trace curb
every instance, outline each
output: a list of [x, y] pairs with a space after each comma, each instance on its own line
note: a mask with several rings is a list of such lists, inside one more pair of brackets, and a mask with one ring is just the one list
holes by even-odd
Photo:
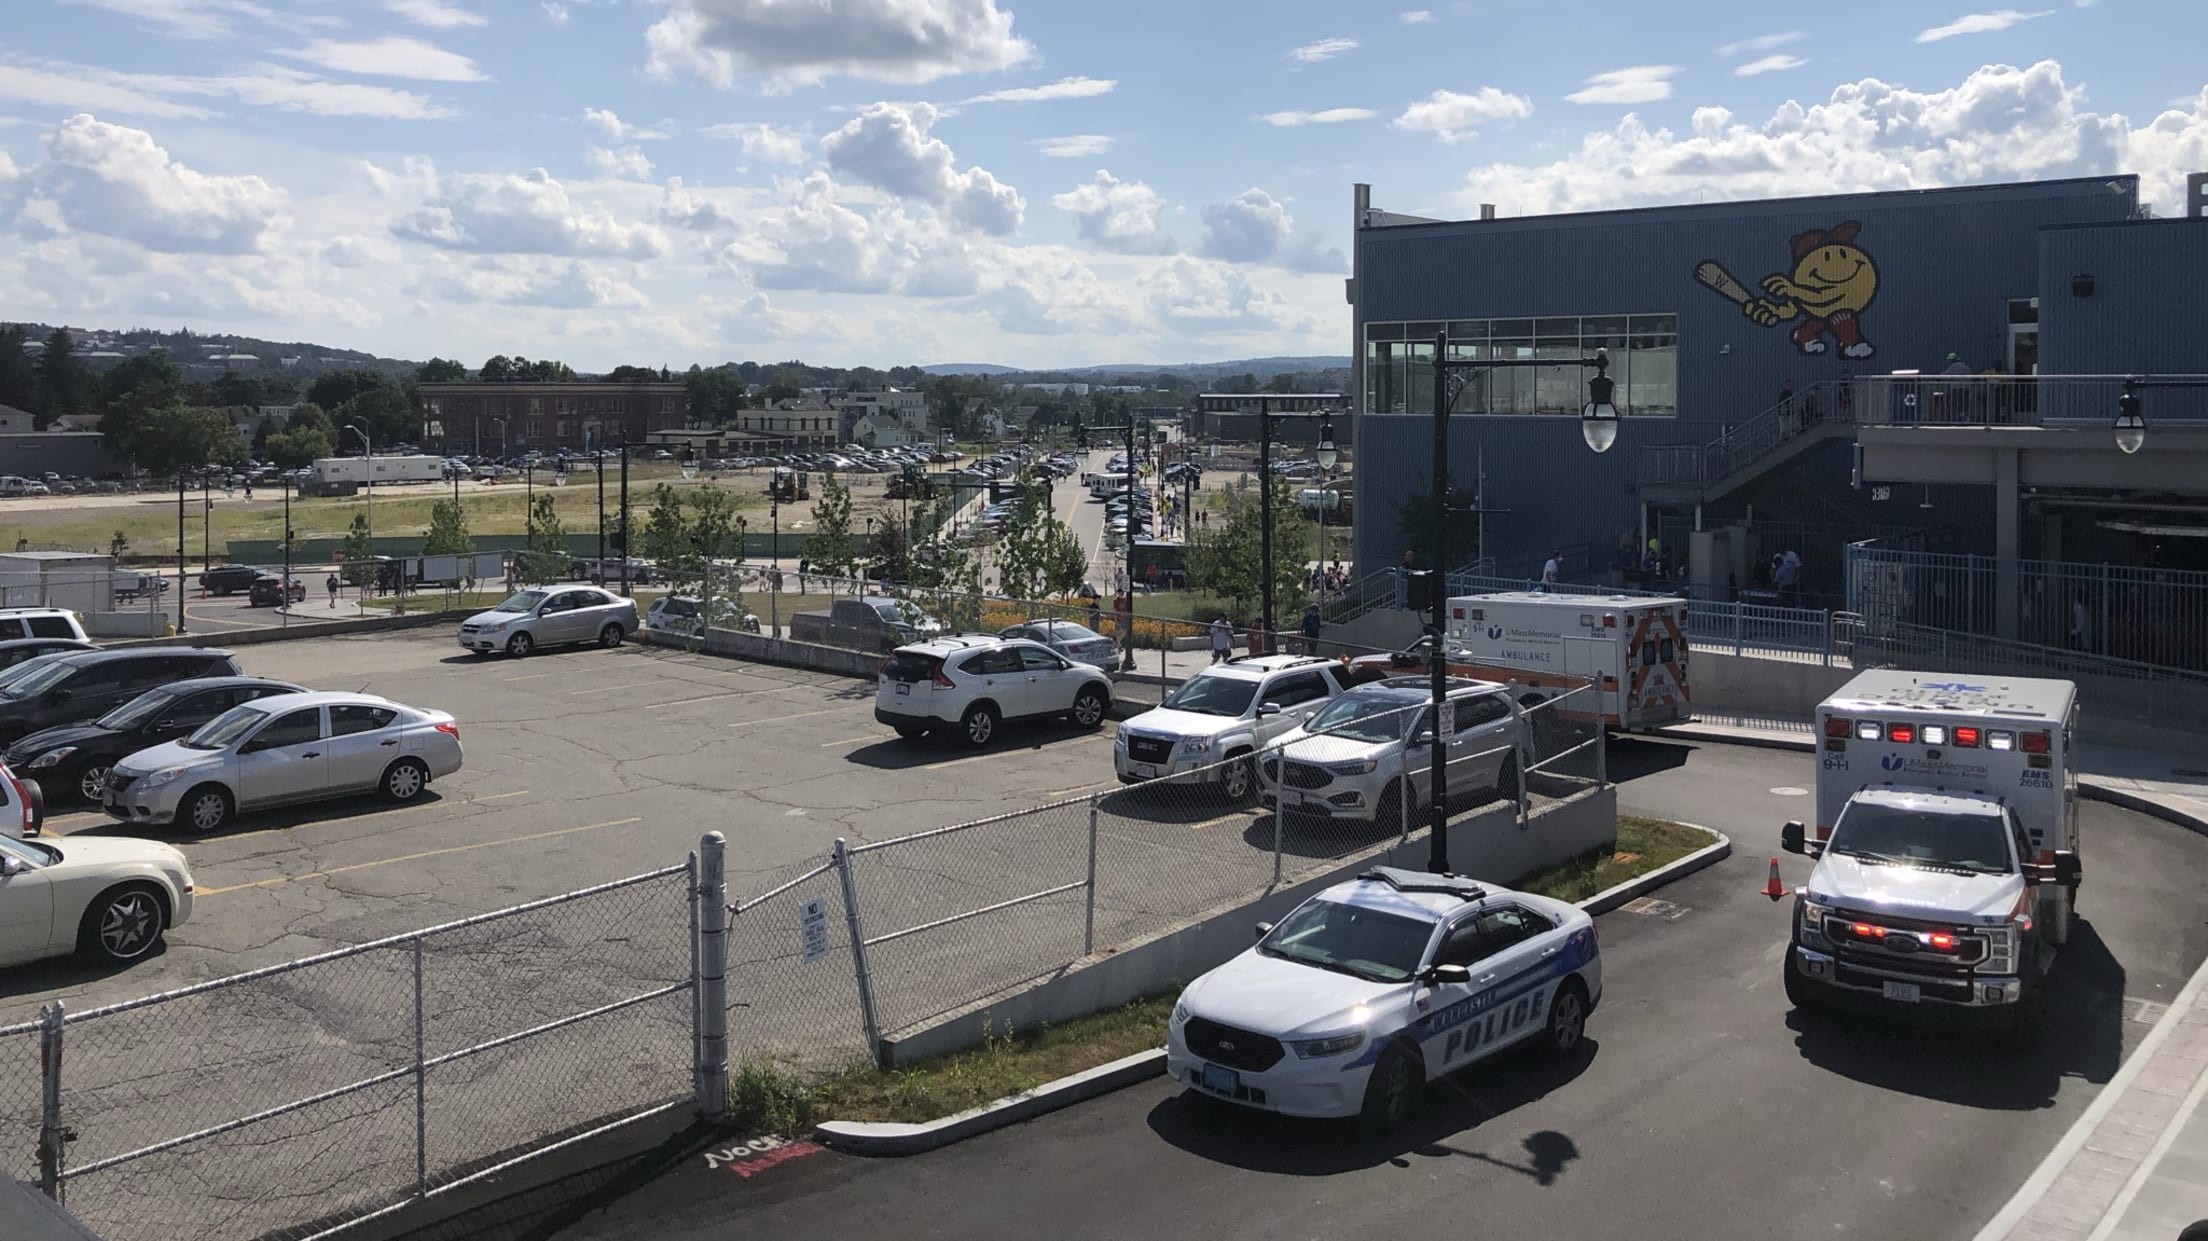
[[1131, 1055], [984, 1106], [926, 1123], [826, 1121], [815, 1126], [815, 1137], [838, 1150], [867, 1155], [902, 1155], [922, 1153], [1039, 1116], [1164, 1073], [1166, 1051], [1162, 1047]]
[[279, 625], [208, 633], [197, 632], [146, 639], [129, 639], [113, 643], [117, 647], [181, 646], [206, 646], [225, 647], [429, 626], [438, 623], [454, 623], [474, 613], [433, 611], [393, 616], [382, 616], [330, 621], [300, 621], [288, 626]]
[[1695, 824], [1681, 822], [1682, 826], [1692, 827], [1714, 836], [1713, 843], [1657, 869], [1612, 887], [1577, 904], [1592, 916], [1609, 912], [1630, 901], [1729, 857], [1733, 851], [1731, 839], [1723, 833]]
[[1652, 735], [1678, 739], [1807, 753], [1815, 753], [1816, 743], [1814, 738], [1794, 739], [1788, 736], [1764, 736], [1743, 730], [1739, 732], [1693, 724], [1660, 727], [1650, 731]]

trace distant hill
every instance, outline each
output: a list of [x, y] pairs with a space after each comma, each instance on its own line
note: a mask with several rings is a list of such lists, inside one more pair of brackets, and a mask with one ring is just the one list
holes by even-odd
[[[281, 342], [233, 333], [197, 333], [184, 328], [173, 331], [145, 328], [105, 329], [66, 325], [81, 359], [97, 370], [133, 355], [164, 349], [186, 378], [204, 379], [228, 370], [270, 372], [284, 371], [305, 380], [327, 371], [361, 368], [410, 377], [421, 365], [413, 360], [385, 358], [363, 351], [299, 341]], [[58, 325], [18, 323], [29, 340], [44, 341]]]
[[920, 367], [927, 374], [960, 376], [975, 375], [988, 376], [1020, 373], [1019, 368], [987, 363], [946, 363]]

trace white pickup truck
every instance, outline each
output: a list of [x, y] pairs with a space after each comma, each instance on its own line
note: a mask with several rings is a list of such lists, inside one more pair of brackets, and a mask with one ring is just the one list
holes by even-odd
[[2020, 1029], [2056, 950], [2069, 939], [2081, 874], [2075, 779], [2070, 763], [2077, 719], [2076, 689], [2069, 681], [1979, 678], [1878, 669], [1858, 675], [1817, 709], [1819, 761], [1814, 835], [1803, 822], [1785, 824], [1782, 846], [1818, 859], [1808, 883], [1797, 890], [1784, 973], [1786, 995], [1799, 1008], [1849, 996], [1886, 1004], [1975, 1010], [2004, 1032]]

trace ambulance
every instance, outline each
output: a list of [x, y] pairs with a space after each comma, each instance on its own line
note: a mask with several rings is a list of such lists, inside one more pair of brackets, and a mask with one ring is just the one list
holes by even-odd
[[1586, 685], [1599, 689], [1602, 725], [1623, 730], [1649, 729], [1691, 719], [1686, 600], [1674, 598], [1563, 595], [1538, 592], [1511, 592], [1450, 598], [1447, 604], [1445, 646], [1448, 674], [1529, 687], [1516, 696], [1527, 707]]
[[1999, 1027], [2018, 1029], [2052, 957], [2070, 936], [2081, 873], [2074, 748], [2078, 719], [2076, 687], [2068, 681], [1964, 676], [1883, 669], [1860, 673], [1817, 708], [1814, 721], [1818, 746], [1814, 832], [1798, 821], [1782, 828], [1782, 848], [1817, 859], [1808, 883], [1796, 891], [1784, 977], [1787, 996], [1798, 1007], [1814, 1006], [1842, 995], [1898, 1005], [1980, 1010]]

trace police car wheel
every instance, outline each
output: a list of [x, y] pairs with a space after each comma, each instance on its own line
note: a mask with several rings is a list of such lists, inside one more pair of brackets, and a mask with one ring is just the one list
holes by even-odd
[[1369, 1077], [1360, 1115], [1361, 1126], [1370, 1134], [1383, 1134], [1393, 1129], [1407, 1117], [1412, 1107], [1423, 1076], [1422, 1068], [1417, 1059], [1398, 1043], [1383, 1052]]
[[1584, 1038], [1587, 1007], [1584, 988], [1574, 979], [1560, 986], [1552, 999], [1544, 1035], [1545, 1049], [1558, 1056], [1569, 1055], [1578, 1048]]

